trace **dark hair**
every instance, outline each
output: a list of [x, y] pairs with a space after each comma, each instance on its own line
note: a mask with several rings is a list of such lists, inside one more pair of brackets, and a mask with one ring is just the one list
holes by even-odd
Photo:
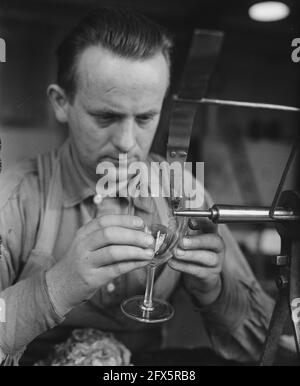
[[78, 57], [86, 48], [96, 45], [100, 45], [113, 53], [122, 57], [136, 59], [144, 59], [149, 58], [160, 52], [164, 55], [168, 64], [170, 65], [170, 53], [172, 46], [171, 38], [167, 34], [162, 27], [144, 16], [127, 9], [99, 8], [92, 11], [71, 30], [59, 46], [56, 52], [58, 61], [57, 82], [65, 91], [69, 98], [73, 99], [76, 91], [76, 65]]

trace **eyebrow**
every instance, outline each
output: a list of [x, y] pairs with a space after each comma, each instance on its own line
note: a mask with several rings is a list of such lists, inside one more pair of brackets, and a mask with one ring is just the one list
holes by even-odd
[[[120, 111], [112, 109], [106, 108], [104, 108], [100, 110], [94, 109], [96, 110], [90, 109], [88, 109], [88, 113], [95, 116], [99, 116], [107, 114], [110, 114], [116, 116], [122, 116], [126, 115], [126, 114]], [[159, 114], [160, 112], [161, 111], [154, 109], [149, 110], [135, 115], [137, 116], [141, 116], [144, 115], [154, 116]]]

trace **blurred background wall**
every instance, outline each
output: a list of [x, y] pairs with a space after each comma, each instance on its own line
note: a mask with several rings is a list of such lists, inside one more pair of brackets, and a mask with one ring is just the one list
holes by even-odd
[[[54, 52], [57, 45], [68, 29], [74, 24], [91, 8], [101, 5], [130, 7], [142, 12], [166, 26], [172, 32], [175, 42], [173, 57], [172, 82], [171, 91], [176, 90], [185, 61], [194, 28], [225, 31], [224, 46], [206, 97], [281, 104], [297, 106], [300, 63], [293, 63], [291, 59], [291, 42], [299, 33], [299, 1], [284, 1], [290, 7], [290, 15], [285, 19], [274, 22], [259, 22], [249, 19], [248, 10], [253, 1], [242, 0], [154, 0], [150, 1], [136, 0], [59, 0], [2, 0], [0, 6], [0, 36], [7, 42], [6, 63], [0, 63], [0, 136], [2, 143], [1, 155], [3, 171], [26, 158], [60, 145], [67, 134], [67, 128], [59, 125], [54, 120], [46, 94], [47, 85], [55, 81], [56, 65]], [[217, 203], [253, 204], [266, 205], [270, 204], [288, 155], [292, 140], [298, 128], [298, 118], [296, 114], [243, 108], [204, 106], [199, 109], [198, 119], [193, 131], [190, 160], [205, 161], [205, 185]], [[265, 226], [237, 226], [231, 228], [259, 278], [271, 293], [274, 289], [271, 281], [272, 271], [268, 256], [279, 250], [279, 238], [272, 227]], [[166, 122], [163, 117], [153, 149], [164, 155], [167, 135]], [[298, 176], [295, 167], [289, 178], [288, 186], [296, 185]]]

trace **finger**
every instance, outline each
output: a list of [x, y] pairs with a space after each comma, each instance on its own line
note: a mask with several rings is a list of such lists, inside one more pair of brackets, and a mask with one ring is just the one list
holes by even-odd
[[88, 258], [95, 267], [105, 266], [127, 261], [145, 261], [150, 262], [154, 255], [154, 251], [151, 249], [145, 249], [133, 246], [115, 245], [111, 245], [113, 246], [108, 246], [90, 253]]
[[100, 283], [103, 277], [103, 269], [106, 269], [106, 276], [108, 280], [109, 281], [114, 279], [133, 270], [142, 268], [149, 264], [149, 262], [143, 261], [137, 261], [135, 262], [123, 262], [119, 263], [109, 266], [103, 268], [103, 267], [99, 268], [99, 273], [100, 279], [99, 277], [99, 281]]
[[99, 229], [104, 228], [111, 226], [119, 226], [127, 228], [138, 229], [144, 229], [144, 223], [143, 219], [138, 216], [126, 215], [119, 215], [113, 214], [109, 215], [107, 214], [105, 215], [99, 216], [92, 220], [86, 224], [80, 229], [82, 234], [86, 235]]
[[127, 228], [116, 226], [112, 226], [110, 227], [106, 227], [96, 231], [89, 235], [87, 243], [88, 243], [87, 248], [91, 251], [110, 245], [130, 245], [145, 248], [153, 248], [154, 244], [154, 240], [153, 236], [149, 234], [139, 230], [135, 230]]
[[215, 233], [217, 230], [217, 224], [215, 224], [210, 220], [206, 218], [190, 218], [188, 224], [190, 229], [195, 230], [200, 230], [204, 233]]
[[203, 267], [202, 267], [198, 265], [189, 263], [189, 264], [179, 261], [176, 259], [171, 259], [168, 261], [168, 265], [173, 269], [177, 271], [195, 276], [203, 280], [207, 280], [213, 275], [215, 275], [219, 273], [219, 272], [212, 271], [211, 268]]
[[175, 251], [175, 255], [176, 259], [183, 262], [190, 263], [203, 266], [204, 267], [212, 267], [210, 268], [217, 267], [220, 263], [220, 256], [214, 252], [205, 250], [182, 250], [181, 248], [177, 248]]
[[183, 238], [180, 244], [180, 246], [184, 249], [190, 249], [197, 250], [202, 249], [211, 250], [218, 253], [224, 250], [224, 244], [223, 240], [220, 236], [215, 234], [210, 233], [208, 234], [204, 234], [191, 236]]
[[208, 273], [208, 269], [194, 264], [187, 264], [182, 262], [175, 259], [171, 259], [167, 262], [169, 266], [177, 271], [184, 273], [186, 273], [203, 279], [207, 277]]

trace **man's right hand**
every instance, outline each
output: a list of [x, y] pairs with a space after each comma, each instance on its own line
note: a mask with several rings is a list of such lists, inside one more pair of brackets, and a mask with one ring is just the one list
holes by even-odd
[[92, 220], [78, 230], [65, 256], [46, 272], [46, 280], [50, 297], [56, 310], [60, 315], [64, 315], [74, 307], [78, 305], [83, 301], [88, 299], [101, 287], [117, 277], [135, 269], [143, 267], [148, 264], [154, 254], [153, 250], [154, 240], [152, 236], [144, 232], [144, 223], [140, 217], [128, 215], [103, 215]]

